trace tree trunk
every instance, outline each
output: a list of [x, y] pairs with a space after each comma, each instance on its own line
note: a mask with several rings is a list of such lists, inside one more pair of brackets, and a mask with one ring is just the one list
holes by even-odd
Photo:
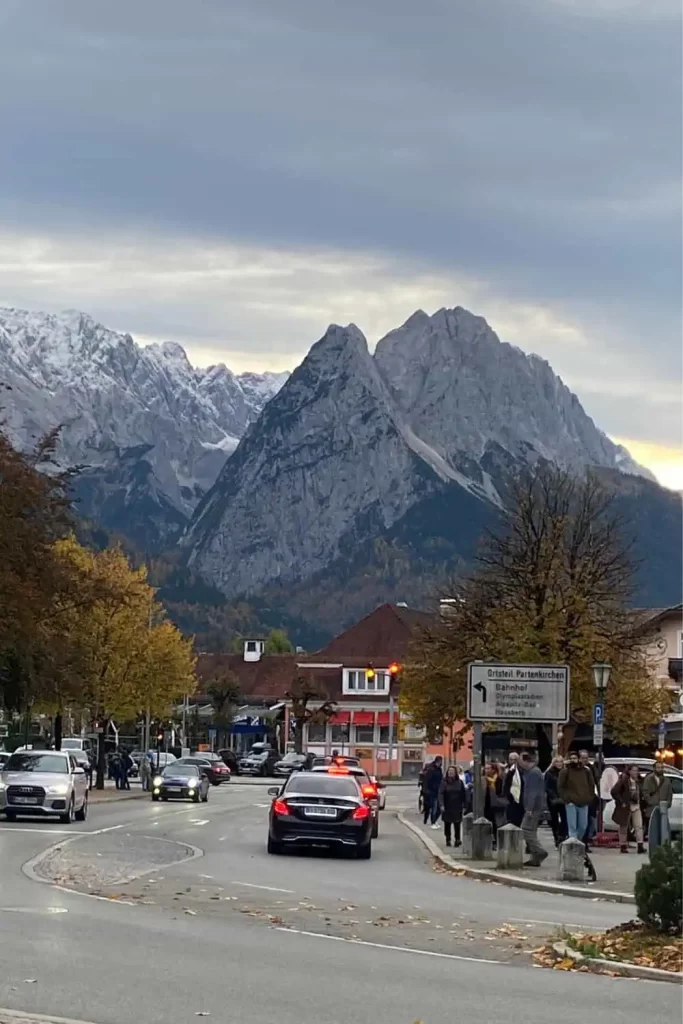
[[294, 744], [295, 752], [300, 754], [303, 753], [304, 722], [300, 719], [295, 719], [294, 740]]

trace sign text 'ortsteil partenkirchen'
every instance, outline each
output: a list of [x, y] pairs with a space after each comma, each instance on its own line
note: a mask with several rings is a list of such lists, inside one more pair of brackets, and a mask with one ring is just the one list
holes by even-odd
[[567, 723], [569, 716], [569, 668], [565, 665], [535, 664], [506, 664], [475, 662], [468, 666], [468, 719], [472, 721], [488, 721], [554, 723]]

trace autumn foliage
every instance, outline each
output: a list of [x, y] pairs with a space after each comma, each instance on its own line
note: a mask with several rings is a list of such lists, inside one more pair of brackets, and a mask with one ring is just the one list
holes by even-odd
[[647, 656], [648, 640], [631, 608], [633, 568], [624, 525], [614, 513], [611, 496], [591, 473], [579, 478], [553, 467], [543, 466], [511, 483], [501, 530], [486, 537], [471, 575], [455, 583], [448, 597], [455, 597], [447, 617], [415, 638], [402, 677], [401, 704], [416, 722], [432, 730], [466, 717], [466, 667], [471, 660], [569, 664], [571, 672], [571, 714], [574, 722], [589, 721], [595, 696], [591, 665], [597, 660], [609, 661], [612, 671], [606, 698], [606, 720], [609, 733], [618, 741], [630, 744], [646, 741], [650, 728], [666, 708], [668, 697], [655, 682]]

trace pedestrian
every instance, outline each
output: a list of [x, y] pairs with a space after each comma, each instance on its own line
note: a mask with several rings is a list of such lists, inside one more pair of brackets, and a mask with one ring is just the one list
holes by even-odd
[[645, 778], [642, 783], [642, 806], [644, 818], [644, 832], [649, 832], [649, 824], [653, 812], [663, 801], [670, 810], [673, 800], [673, 786], [670, 778], [664, 774], [664, 764], [660, 761], [656, 761], [651, 772]]
[[520, 827], [524, 813], [522, 798], [523, 781], [519, 766], [519, 755], [515, 752], [510, 752], [508, 760], [508, 765], [503, 782], [503, 794], [506, 799], [506, 822]]
[[444, 830], [446, 846], [451, 846], [451, 832], [453, 832], [453, 843], [455, 847], [461, 847], [461, 824], [464, 811], [466, 787], [459, 775], [455, 766], [450, 765], [448, 768], [439, 788], [438, 797], [438, 804], [444, 825]]
[[636, 838], [638, 854], [645, 854], [643, 830], [643, 818], [641, 808], [642, 791], [639, 768], [635, 765], [631, 765], [626, 769], [613, 789], [611, 795], [615, 802], [615, 806], [612, 817], [614, 822], [619, 826], [619, 834], [621, 853], [629, 853], [628, 839], [629, 828], [633, 828]]
[[424, 802], [423, 813], [423, 820], [425, 825], [430, 819], [433, 830], [438, 828], [439, 806], [439, 790], [443, 780], [442, 757], [438, 755], [426, 769], [423, 787], [423, 798]]
[[116, 790], [120, 790], [122, 787], [121, 783], [122, 765], [120, 755], [118, 751], [115, 751], [111, 756], [111, 771], [114, 781]]
[[567, 830], [569, 838], [578, 839], [583, 842], [588, 828], [589, 808], [596, 796], [596, 786], [592, 771], [587, 767], [581, 764], [576, 751], [571, 751], [569, 757], [568, 764], [560, 771], [557, 785], [558, 795], [564, 803], [566, 808]]
[[558, 781], [560, 773], [564, 767], [564, 759], [558, 755], [553, 758], [551, 764], [545, 774], [545, 791], [551, 826], [556, 848], [567, 838], [567, 821], [565, 805], [558, 792]]
[[497, 845], [497, 830], [505, 824], [505, 816], [507, 801], [503, 793], [503, 782], [504, 770], [502, 765], [492, 762], [485, 765], [485, 783], [484, 816], [492, 823], [492, 841], [494, 850]]
[[523, 752], [521, 759], [521, 764], [523, 775], [522, 801], [524, 812], [521, 825], [529, 858], [524, 865], [530, 867], [539, 867], [549, 855], [538, 839], [538, 828], [546, 805], [545, 794], [545, 780], [543, 774], [536, 764], [535, 756], [531, 753]]
[[147, 756], [143, 755], [140, 759], [139, 764], [139, 770], [141, 782], [141, 787], [144, 792], [149, 791], [151, 779], [151, 765]]
[[129, 773], [133, 763], [131, 756], [127, 750], [123, 749], [120, 755], [120, 772], [121, 784], [120, 788], [124, 790], [130, 790], [130, 784]]
[[596, 791], [593, 799], [588, 808], [588, 822], [586, 830], [582, 840], [586, 846], [587, 852], [590, 850], [589, 843], [593, 839], [597, 832], [597, 822], [600, 803], [599, 794], [599, 788], [600, 774], [595, 762], [591, 763], [589, 752], [585, 748], [579, 751], [579, 760], [583, 767], [587, 768], [591, 773], [593, 777]]

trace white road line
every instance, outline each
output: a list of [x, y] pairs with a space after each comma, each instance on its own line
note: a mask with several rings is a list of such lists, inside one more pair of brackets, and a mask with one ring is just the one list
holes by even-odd
[[472, 962], [493, 965], [504, 965], [504, 961], [473, 957], [462, 956], [409, 947], [405, 947], [337, 936], [285, 927], [279, 927], [275, 929], [282, 932], [320, 939], [324, 939], [375, 948], [459, 961]]
[[13, 833], [27, 833], [53, 835], [88, 835], [93, 833], [82, 830], [67, 830], [32, 828], [15, 827], [17, 828], [6, 828], [0, 829], [0, 838]]
[[53, 888], [66, 893], [106, 902], [110, 904], [132, 906], [138, 905], [133, 901], [103, 896], [91, 893], [85, 893], [65, 886], [49, 883]]
[[232, 880], [231, 884], [262, 890], [290, 894], [295, 894], [295, 890], [268, 886]]
[[205, 825], [209, 823], [211, 819], [189, 819], [191, 824], [200, 825]]
[[271, 804], [267, 803], [256, 803], [252, 805], [254, 806], [254, 807], [267, 809], [270, 808]]

